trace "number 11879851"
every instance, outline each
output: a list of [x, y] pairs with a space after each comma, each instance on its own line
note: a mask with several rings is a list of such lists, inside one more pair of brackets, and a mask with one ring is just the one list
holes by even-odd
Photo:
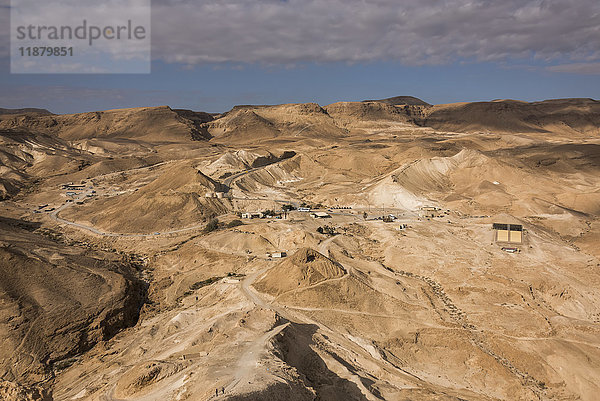
[[69, 56], [73, 56], [73, 47], [48, 47], [43, 46], [39, 47], [21, 47], [18, 49], [22, 57], [60, 56], [62, 57]]

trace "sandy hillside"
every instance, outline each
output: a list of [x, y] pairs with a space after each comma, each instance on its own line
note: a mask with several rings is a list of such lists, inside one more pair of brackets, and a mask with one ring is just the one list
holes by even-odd
[[[373, 101], [238, 107], [219, 115], [160, 107], [120, 110], [65, 116], [37, 113], [4, 115], [1, 120], [0, 179], [3, 185], [0, 226], [0, 398], [15, 401], [73, 401], [258, 400], [595, 401], [599, 392], [600, 360], [600, 153], [598, 101], [587, 99], [565, 99], [530, 103], [508, 100], [433, 106], [412, 97], [401, 97]], [[492, 224], [512, 225], [511, 242], [505, 242]]]
[[427, 110], [427, 116], [419, 123], [440, 130], [459, 132], [488, 131], [508, 132], [553, 133], [578, 137], [587, 136], [598, 137], [600, 102], [590, 99], [560, 99], [531, 103], [509, 100], [501, 100], [490, 102], [438, 105]]
[[[75, 220], [85, 220], [94, 226], [100, 227], [108, 231], [123, 232], [148, 232], [152, 230], [159, 231], [170, 229], [175, 229], [203, 222], [210, 217], [227, 211], [227, 199], [206, 198], [206, 194], [222, 191], [226, 188], [223, 184], [210, 178], [189, 163], [173, 163], [163, 170], [147, 183], [132, 184], [126, 176], [120, 186], [123, 193], [120, 197], [104, 197], [66, 213], [65, 216]], [[121, 216], [129, 216], [123, 220]]]
[[76, 172], [90, 161], [90, 155], [86, 152], [82, 152], [71, 144], [53, 135], [38, 133], [17, 129], [0, 130], [0, 200], [16, 195], [28, 182], [30, 184], [39, 177], [45, 178], [49, 175], [57, 175]]
[[208, 132], [221, 142], [236, 143], [244, 143], [279, 138], [288, 140], [300, 137], [318, 139], [325, 133], [330, 137], [339, 137], [345, 135], [345, 130], [337, 125], [329, 114], [320, 105], [312, 104], [291, 104], [272, 106], [237, 106], [221, 118], [206, 124]]
[[[67, 140], [75, 140], [102, 137], [134, 138], [143, 140], [165, 142], [188, 139], [206, 139], [207, 135], [205, 131], [198, 128], [202, 123], [213, 120], [211, 116], [205, 113], [192, 113], [185, 111], [173, 110], [167, 106], [155, 107], [112, 110], [68, 115], [16, 115], [11, 118], [4, 118], [0, 123], [0, 128], [26, 128], [33, 131], [53, 134]], [[189, 119], [191, 113], [193, 115], [193, 119]]]
[[[15, 219], [1, 218], [0, 279], [0, 334], [2, 341], [0, 356], [2, 376], [0, 380], [0, 392], [4, 399], [11, 399], [10, 394], [22, 393], [26, 397], [40, 398], [51, 393], [51, 389], [44, 384], [72, 362], [71, 358], [88, 350], [98, 343], [107, 340], [123, 328], [136, 324], [140, 308], [144, 301], [145, 285], [138, 277], [134, 266], [116, 254], [98, 251], [92, 252], [80, 246], [70, 246], [51, 238], [55, 233], [45, 231], [37, 224]], [[4, 387], [4, 381], [14, 383]]]
[[363, 102], [376, 102], [393, 105], [401, 105], [424, 106], [431, 106], [430, 104], [418, 98], [411, 96], [398, 96], [389, 98], [377, 100], [366, 100]]

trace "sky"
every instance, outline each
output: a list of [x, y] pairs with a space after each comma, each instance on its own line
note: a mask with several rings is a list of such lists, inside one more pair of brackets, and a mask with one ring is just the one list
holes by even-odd
[[56, 113], [71, 113], [117, 108], [166, 105], [210, 112], [223, 112], [238, 104], [268, 104], [314, 102], [324, 105], [339, 101], [353, 101], [411, 95], [433, 104], [508, 98], [529, 101], [570, 97], [598, 98], [600, 91], [600, 2], [596, 0], [495, 0], [429, 0], [411, 1], [389, 0], [153, 0], [151, 11], [151, 73], [140, 74], [11, 74], [9, 52], [10, 0], [0, 0], [0, 108], [40, 107]]

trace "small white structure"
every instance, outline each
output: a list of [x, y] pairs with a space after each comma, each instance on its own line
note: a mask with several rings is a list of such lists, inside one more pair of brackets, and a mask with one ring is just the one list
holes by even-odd
[[520, 251], [520, 249], [515, 247], [502, 247], [501, 250], [502, 250], [509, 253], [519, 253]]
[[271, 257], [276, 258], [282, 258], [287, 256], [287, 253], [282, 251], [280, 252], [276, 252], [271, 254]]
[[300, 212], [310, 212], [311, 210], [310, 208], [304, 207], [299, 207], [297, 210]]
[[316, 218], [330, 218], [332, 217], [328, 214], [324, 212], [314, 212], [310, 214], [311, 217]]
[[245, 219], [263, 218], [263, 214], [260, 212], [248, 212], [246, 213], [242, 213], [241, 217]]

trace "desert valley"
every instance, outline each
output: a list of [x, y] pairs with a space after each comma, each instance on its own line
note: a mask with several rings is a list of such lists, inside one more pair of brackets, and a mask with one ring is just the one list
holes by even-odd
[[590, 99], [557, 99], [530, 103], [510, 100], [432, 105], [411, 96], [319, 106], [315, 103], [236, 107], [220, 115], [163, 106], [60, 115], [39, 109], [0, 109], [0, 399], [12, 401], [295, 400], [470, 400], [598, 400], [600, 386], [600, 102]]

